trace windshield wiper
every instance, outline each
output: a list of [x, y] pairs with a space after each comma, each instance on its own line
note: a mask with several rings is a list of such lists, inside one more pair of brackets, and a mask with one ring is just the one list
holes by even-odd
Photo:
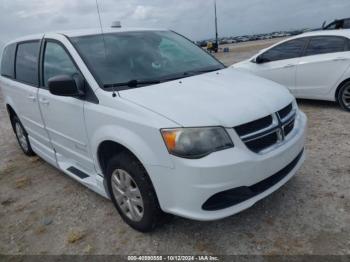
[[107, 88], [124, 87], [136, 88], [137, 87], [141, 85], [145, 85], [158, 84], [162, 81], [159, 80], [130, 80], [130, 81], [118, 83], [112, 84], [105, 84], [104, 87]]
[[214, 68], [216, 69], [197, 70], [184, 72], [177, 76], [160, 80], [157, 79], [153, 80], [132, 80], [125, 82], [110, 84], [106, 84], [105, 83], [104, 88], [114, 88], [121, 87], [136, 88], [140, 86], [156, 84], [163, 82], [179, 79], [200, 74], [205, 73], [221, 70], [223, 68]]
[[221, 68], [217, 68], [213, 69], [209, 69], [201, 70], [188, 71], [183, 73], [184, 76], [191, 76], [199, 74], [212, 72], [217, 71], [223, 69]]

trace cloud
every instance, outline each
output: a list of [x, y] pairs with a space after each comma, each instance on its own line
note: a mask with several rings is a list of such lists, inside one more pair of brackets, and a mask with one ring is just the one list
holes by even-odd
[[[244, 1], [234, 0], [217, 0], [219, 33], [220, 36], [237, 35], [301, 28], [311, 28], [320, 26], [323, 21], [341, 17], [347, 17], [350, 4], [350, 0], [278, 0], [248, 0]], [[172, 29], [192, 39], [197, 40], [214, 36], [214, 19], [213, 0], [98, 0], [101, 12], [103, 26], [110, 26], [113, 21], [120, 20], [123, 26], [140, 27], [156, 27]], [[0, 41], [6, 42], [13, 38], [29, 34], [60, 30], [65, 30], [98, 27], [99, 25], [96, 9], [95, 0], [59, 0], [13, 0], [9, 1], [4, 0], [0, 2]]]
[[69, 23], [69, 19], [67, 17], [63, 16], [57, 16], [55, 17], [51, 20], [52, 25], [53, 24], [65, 24]]
[[144, 5], [138, 5], [138, 7], [137, 5], [133, 14], [132, 13], [132, 18], [136, 20], [141, 20], [150, 19], [152, 15], [152, 11], [154, 11], [152, 7], [142, 6]]

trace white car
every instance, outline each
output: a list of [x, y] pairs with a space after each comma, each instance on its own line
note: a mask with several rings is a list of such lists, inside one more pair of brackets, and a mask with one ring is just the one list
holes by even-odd
[[171, 31], [150, 29], [106, 29], [103, 35], [97, 30], [49, 34], [26, 37], [10, 43], [5, 48], [2, 62], [0, 83], [11, 121], [20, 146], [27, 155], [37, 154], [51, 164], [89, 188], [112, 200], [123, 219], [134, 228], [141, 231], [148, 231], [153, 229], [165, 212], [196, 220], [214, 220], [232, 215], [249, 207], [285, 184], [298, 170], [304, 159], [304, 140], [307, 120], [286, 88], [269, 81], [225, 67], [217, 60], [185, 38]]
[[336, 101], [346, 110], [350, 110], [350, 30], [334, 30], [330, 31], [318, 31], [305, 33], [278, 43], [267, 49], [263, 50], [248, 60], [234, 64], [233, 67], [245, 70], [257, 75], [271, 80], [286, 86], [296, 98], [315, 99], [321, 100]]

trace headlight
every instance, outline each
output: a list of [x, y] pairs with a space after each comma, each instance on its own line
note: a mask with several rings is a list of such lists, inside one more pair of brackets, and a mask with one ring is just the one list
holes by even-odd
[[166, 129], [162, 129], [161, 132], [169, 153], [180, 157], [187, 158], [197, 159], [205, 156], [213, 152], [233, 147], [233, 143], [225, 129], [222, 127], [204, 127], [202, 128], [182, 128]]

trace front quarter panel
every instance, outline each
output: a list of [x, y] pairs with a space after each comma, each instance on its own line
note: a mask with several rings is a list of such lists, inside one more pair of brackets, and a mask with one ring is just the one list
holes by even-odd
[[111, 93], [100, 89], [95, 91], [99, 99], [100, 103], [96, 105], [92, 103], [86, 103], [85, 110], [86, 126], [89, 138], [91, 142], [91, 147], [98, 172], [102, 173], [100, 165], [98, 163], [98, 147], [104, 141], [113, 141], [122, 145], [131, 151], [141, 162], [145, 166], [161, 166], [169, 168], [173, 168], [173, 165], [159, 130], [163, 127], [171, 127], [176, 125], [172, 122], [154, 113], [134, 104], [124, 100], [117, 96], [113, 98]]

